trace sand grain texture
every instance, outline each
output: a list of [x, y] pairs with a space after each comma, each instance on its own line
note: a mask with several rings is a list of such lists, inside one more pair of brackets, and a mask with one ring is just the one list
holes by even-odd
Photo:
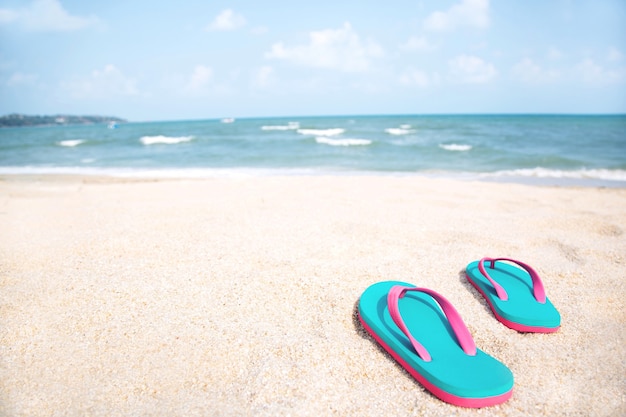
[[[71, 177], [6, 177], [0, 180], [0, 414], [10, 416], [144, 416], [153, 415], [208, 416], [408, 416], [492, 415], [503, 416], [617, 416], [626, 414], [626, 344], [624, 339], [626, 282], [626, 189], [563, 188], [414, 178], [348, 177], [284, 177], [159, 181], [140, 181]], [[359, 296], [369, 284], [388, 279], [408, 281], [441, 292], [457, 307], [480, 347], [508, 365], [515, 375], [514, 396], [506, 404], [477, 411], [447, 405], [428, 393], [382, 351], [360, 326], [354, 312]], [[483, 256], [510, 256], [529, 262], [541, 273], [549, 297], [562, 314], [563, 328], [553, 335], [519, 334], [496, 322], [484, 301], [462, 276], [466, 264]]]

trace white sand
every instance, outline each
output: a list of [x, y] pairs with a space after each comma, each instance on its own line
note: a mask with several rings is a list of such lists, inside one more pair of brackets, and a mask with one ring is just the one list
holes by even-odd
[[[580, 416], [626, 416], [626, 344], [624, 339], [626, 282], [626, 189], [563, 188], [390, 177], [286, 177], [160, 181], [134, 181], [73, 177], [5, 177], [0, 180], [0, 416], [277, 416], [405, 416], [409, 415]], [[398, 279], [434, 289], [444, 295], [459, 309], [479, 347], [507, 364], [515, 376], [514, 396], [504, 405], [477, 410], [454, 407], [430, 395], [368, 337], [355, 318], [355, 306], [362, 291], [374, 281]], [[509, 256], [526, 261], [540, 271], [549, 297], [562, 314], [562, 329], [556, 334], [519, 334], [496, 321], [478, 293], [462, 277], [466, 264], [483, 256]]]

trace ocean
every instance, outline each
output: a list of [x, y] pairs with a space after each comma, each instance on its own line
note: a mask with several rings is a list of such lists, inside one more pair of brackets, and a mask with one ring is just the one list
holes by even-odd
[[546, 184], [626, 187], [626, 115], [592, 116], [560, 115], [397, 115], [393, 116], [356, 116], [256, 118], [158, 122], [132, 122], [109, 126], [100, 124], [90, 125], [0, 128], [0, 174], [76, 174], [133, 177], [183, 178], [226, 176], [298, 175], [414, 175], [476, 180], [505, 181]]

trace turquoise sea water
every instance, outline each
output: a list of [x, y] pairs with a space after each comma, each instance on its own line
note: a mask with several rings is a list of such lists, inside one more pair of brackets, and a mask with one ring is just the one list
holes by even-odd
[[509, 115], [399, 116], [301, 117], [131, 123], [120, 124], [112, 129], [106, 125], [0, 128], [0, 174], [47, 173], [73, 173], [124, 176], [193, 177], [245, 175], [356, 174], [370, 173], [400, 175], [419, 175], [492, 180], [532, 181], [557, 184], [570, 183], [626, 187], [626, 115], [608, 116]]

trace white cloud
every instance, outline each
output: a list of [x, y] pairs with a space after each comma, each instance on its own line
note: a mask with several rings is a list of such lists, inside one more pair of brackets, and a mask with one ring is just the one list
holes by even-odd
[[446, 11], [438, 11], [434, 12], [425, 19], [424, 24], [424, 29], [432, 31], [450, 31], [462, 27], [473, 27], [483, 29], [489, 27], [489, 0], [462, 0], [461, 3], [455, 5]]
[[34, 85], [36, 81], [40, 78], [34, 74], [27, 74], [19, 72], [15, 72], [6, 82], [7, 86], [11, 87], [15, 87], [27, 85]]
[[604, 66], [590, 58], [585, 59], [574, 66], [555, 69], [551, 69], [543, 67], [529, 58], [524, 58], [513, 66], [511, 70], [511, 75], [516, 79], [528, 84], [540, 84], [561, 81], [581, 83], [598, 86], [623, 83], [626, 82], [626, 67], [617, 65], [611, 60], [609, 55], [609, 63]]
[[404, 44], [400, 45], [400, 49], [411, 51], [429, 51], [434, 50], [438, 47], [431, 43], [424, 37], [417, 37], [413, 36], [408, 39]]
[[577, 65], [574, 70], [576, 76], [584, 82], [588, 84], [604, 85], [608, 84], [623, 83], [626, 79], [626, 68], [608, 69], [596, 63], [591, 59], [586, 59]]
[[341, 28], [309, 32], [309, 44], [287, 47], [281, 42], [273, 45], [270, 52], [266, 53], [266, 58], [281, 59], [305, 66], [338, 70], [346, 72], [360, 72], [369, 70], [373, 59], [383, 56], [383, 50], [379, 45], [371, 41], [363, 42], [347, 21]]
[[485, 61], [478, 57], [466, 55], [461, 55], [449, 61], [449, 67], [452, 80], [461, 83], [476, 84], [489, 82], [492, 79], [497, 75], [497, 71], [494, 65]]
[[270, 66], [263, 66], [257, 70], [254, 74], [252, 83], [254, 87], [261, 88], [267, 88], [271, 86], [275, 81], [275, 73], [274, 69]]
[[269, 29], [265, 26], [259, 26], [252, 28], [250, 31], [251, 34], [256, 35], [258, 36], [263, 35], [269, 32]]
[[0, 9], [0, 24], [13, 22], [19, 18], [19, 13], [13, 10], [9, 9]]
[[624, 59], [624, 56], [622, 52], [616, 48], [614, 47], [610, 47], [612, 48], [609, 48], [608, 58], [609, 62], [618, 62]]
[[548, 58], [552, 60], [558, 60], [564, 57], [564, 53], [558, 49], [554, 47], [551, 47], [548, 52]]
[[14, 22], [19, 24], [29, 31], [73, 31], [95, 26], [100, 25], [99, 19], [93, 16], [85, 17], [71, 15], [66, 11], [58, 0], [34, 0], [28, 7], [20, 9], [0, 9], [0, 24], [5, 24]]
[[417, 86], [423, 88], [439, 83], [440, 77], [438, 73], [429, 74], [426, 72], [419, 70], [408, 70], [401, 75], [399, 79], [400, 83], [404, 85], [411, 86]]
[[[236, 68], [230, 71], [230, 73], [221, 72], [222, 76], [217, 76], [221, 73], [216, 72], [215, 68], [209, 65], [198, 64], [183, 72], [173, 72], [163, 75], [157, 87], [164, 96], [171, 95], [181, 98], [188, 99], [204, 99], [209, 97], [213, 97], [229, 95], [233, 93], [241, 83], [239, 80], [240, 73], [240, 69]], [[148, 93], [142, 91], [142, 97]]]
[[552, 81], [558, 78], [560, 74], [555, 70], [546, 70], [529, 58], [525, 58], [513, 66], [512, 70], [512, 74], [515, 78], [527, 83], [543, 83]]
[[216, 16], [212, 22], [208, 25], [207, 30], [216, 31], [229, 31], [238, 29], [246, 25], [247, 21], [243, 16], [236, 13], [231, 9], [226, 9]]
[[204, 89], [209, 83], [213, 77], [213, 71], [211, 67], [202, 65], [197, 65], [194, 69], [186, 84], [185, 90], [191, 92], [198, 92]]
[[102, 70], [95, 70], [87, 77], [73, 80], [62, 84], [63, 89], [67, 90], [72, 97], [82, 99], [86, 98], [97, 99], [104, 99], [119, 96], [134, 96], [140, 94], [135, 80], [126, 76], [117, 68], [110, 64], [105, 66]]

